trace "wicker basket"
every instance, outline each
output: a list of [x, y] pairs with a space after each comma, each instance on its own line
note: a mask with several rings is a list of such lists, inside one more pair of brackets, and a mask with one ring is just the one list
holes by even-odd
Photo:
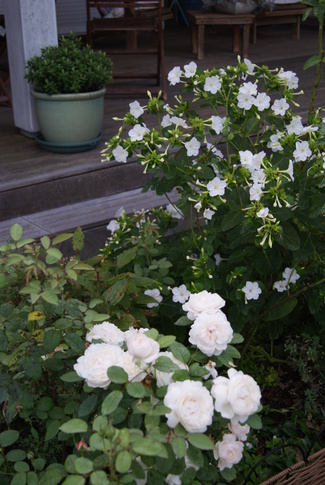
[[325, 447], [323, 449], [309, 456], [307, 460], [307, 465], [304, 460], [299, 462], [260, 484], [261, 485], [325, 485]]

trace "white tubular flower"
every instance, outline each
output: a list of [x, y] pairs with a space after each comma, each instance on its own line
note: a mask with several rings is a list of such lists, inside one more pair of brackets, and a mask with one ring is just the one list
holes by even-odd
[[138, 141], [142, 141], [145, 134], [146, 132], [147, 134], [148, 130], [146, 127], [139, 124], [136, 124], [129, 132], [128, 134], [132, 142]]
[[259, 218], [265, 219], [268, 216], [269, 212], [269, 208], [265, 207], [261, 209], [257, 212], [256, 216]]
[[160, 293], [159, 289], [153, 289], [151, 290], [145, 290], [144, 294], [148, 296], [150, 296], [155, 299], [158, 303], [149, 303], [148, 302], [147, 307], [150, 308], [158, 307], [163, 298], [162, 297], [160, 294]]
[[250, 110], [253, 105], [254, 105], [255, 97], [247, 93], [240, 93], [237, 95], [238, 107], [245, 110]]
[[144, 109], [143, 109], [138, 101], [135, 101], [129, 104], [130, 110], [131, 115], [135, 117], [135, 118], [139, 118], [144, 112]]
[[308, 141], [297, 141], [296, 144], [296, 149], [293, 153], [293, 156], [296, 162], [302, 161], [306, 161], [312, 155], [312, 151], [310, 150]]
[[122, 163], [126, 163], [127, 161], [128, 152], [120, 145], [118, 145], [112, 152], [113, 155], [116, 162]]
[[134, 358], [142, 361], [148, 364], [156, 361], [157, 360], [160, 349], [158, 342], [147, 336], [144, 332], [137, 331], [135, 332], [126, 332], [126, 343], [128, 351]]
[[179, 422], [190, 433], [204, 433], [209, 425], [211, 425], [214, 411], [213, 404], [213, 400], [209, 392], [200, 381], [184, 380], [186, 381], [178, 381], [169, 385], [164, 400], [164, 404], [172, 411], [166, 414], [168, 427], [175, 428]]
[[166, 210], [173, 218], [178, 219], [183, 219], [184, 216], [183, 215], [180, 210], [181, 209], [177, 209], [173, 204], [169, 204], [166, 206]]
[[170, 85], [174, 85], [173, 86], [180, 82], [182, 72], [179, 66], [175, 66], [168, 74], [168, 80], [170, 83]]
[[199, 315], [206, 313], [211, 314], [216, 312], [225, 306], [226, 301], [216, 293], [211, 293], [205, 290], [202, 291], [202, 292], [191, 294], [189, 300], [184, 305], [183, 303], [182, 309], [186, 312], [189, 319], [194, 321]]
[[284, 116], [286, 112], [289, 108], [289, 104], [287, 102], [285, 98], [280, 98], [282, 99], [275, 100], [271, 108], [275, 115], [278, 116]]
[[281, 70], [278, 74], [278, 77], [282, 80], [283, 80], [289, 89], [297, 89], [298, 87], [299, 78], [297, 77], [296, 73], [295, 73], [291, 71], [285, 71]]
[[214, 75], [216, 76], [207, 77], [205, 80], [204, 88], [202, 89], [207, 92], [211, 92], [211, 94], [215, 94], [220, 90], [221, 86], [221, 84], [220, 79], [218, 75]]
[[262, 292], [257, 282], [255, 282], [247, 281], [245, 285], [242, 289], [243, 293], [244, 292], [246, 300], [252, 300], [250, 299], [258, 300], [259, 297]]
[[184, 144], [187, 151], [187, 155], [190, 156], [197, 156], [199, 153], [200, 146], [200, 142], [194, 137], [193, 136], [189, 142], [185, 142]]
[[279, 280], [281, 281], [276, 281], [273, 285], [273, 289], [276, 289], [277, 291], [283, 293], [281, 292], [287, 291], [288, 287], [288, 282], [285, 280]]
[[116, 325], [109, 322], [102, 322], [104, 323], [94, 325], [91, 329], [86, 336], [86, 341], [91, 342], [94, 340], [100, 340], [104, 343], [108, 343], [108, 344], [121, 346], [124, 342], [125, 336], [124, 332], [119, 329]]
[[237, 464], [241, 461], [243, 454], [244, 448], [244, 444], [240, 441], [236, 441], [236, 436], [232, 434], [224, 434], [222, 441], [217, 442], [214, 449], [214, 456], [217, 461], [218, 459], [218, 467], [220, 471], [224, 470], [226, 468], [232, 468], [233, 464]]
[[291, 123], [288, 125], [286, 125], [287, 133], [290, 134], [294, 134], [297, 136], [301, 135], [302, 134], [304, 130], [304, 125], [303, 127], [302, 121], [300, 116], [294, 116], [292, 119]]
[[264, 110], [269, 108], [271, 99], [266, 93], [258, 93], [254, 101], [254, 105], [257, 107], [258, 111], [264, 111]]
[[259, 201], [262, 195], [262, 185], [257, 183], [254, 183], [250, 188], [249, 192], [250, 194], [250, 200], [253, 201]]
[[120, 228], [120, 224], [115, 220], [111, 220], [107, 226], [106, 229], [110, 231], [112, 233], [113, 233]]
[[247, 94], [251, 96], [255, 96], [257, 93], [257, 86], [255, 83], [249, 82], [245, 82], [240, 86], [239, 91], [239, 93], [243, 94]]
[[227, 346], [231, 341], [233, 337], [233, 331], [229, 322], [225, 314], [220, 310], [211, 314], [202, 314], [197, 317], [191, 327], [189, 334], [189, 342], [198, 347], [200, 351], [209, 357], [214, 355], [217, 356], [221, 354], [227, 347]]
[[189, 298], [191, 294], [189, 290], [188, 291], [186, 287], [184, 284], [180, 286], [172, 288], [173, 297], [172, 298], [175, 303], [179, 303], [184, 304]]
[[292, 284], [296, 283], [300, 276], [297, 272], [295, 268], [292, 268], [286, 267], [282, 275], [284, 279], [287, 283], [292, 283]]
[[215, 177], [214, 179], [209, 182], [208, 181], [207, 188], [211, 197], [224, 195], [225, 191], [226, 186], [227, 188], [227, 183], [223, 180], [218, 177]]
[[252, 415], [257, 411], [260, 404], [261, 396], [260, 388], [252, 377], [234, 369], [228, 369], [228, 375], [229, 379], [221, 376], [216, 378], [211, 389], [211, 393], [215, 400], [215, 410], [220, 413], [222, 417], [229, 419], [234, 423], [243, 423]]
[[186, 65], [184, 65], [184, 73], [186, 78], [190, 78], [194, 76], [196, 73], [197, 68], [197, 64], [193, 61]]
[[211, 127], [215, 132], [216, 134], [220, 134], [222, 131], [224, 124], [226, 120], [226, 117], [220, 118], [222, 117], [216, 116], [212, 116], [211, 119]]
[[283, 148], [280, 141], [283, 136], [283, 133], [281, 132], [276, 133], [278, 134], [274, 134], [270, 136], [270, 140], [268, 141], [267, 146], [269, 148], [274, 152], [283, 151]]
[[209, 208], [205, 209], [203, 213], [203, 217], [208, 220], [211, 220], [213, 216], [215, 213], [216, 212]]

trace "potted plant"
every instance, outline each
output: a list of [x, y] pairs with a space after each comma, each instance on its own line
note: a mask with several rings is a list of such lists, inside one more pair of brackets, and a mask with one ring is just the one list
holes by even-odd
[[57, 151], [78, 151], [93, 148], [101, 137], [100, 131], [103, 119], [105, 87], [112, 79], [112, 61], [103, 51], [94, 51], [89, 45], [83, 46], [81, 38], [73, 34], [59, 38], [59, 44], [42, 47], [40, 55], [32, 57], [27, 61], [25, 77], [32, 86], [31, 92], [35, 100], [36, 111], [40, 128], [40, 134], [36, 138], [45, 148]]

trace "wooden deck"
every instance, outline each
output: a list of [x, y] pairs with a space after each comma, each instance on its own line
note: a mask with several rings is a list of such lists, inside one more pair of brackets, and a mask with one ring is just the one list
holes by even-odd
[[[128, 111], [130, 102], [141, 98], [137, 96], [118, 98], [110, 95], [105, 101], [105, 119], [102, 133], [103, 137], [97, 148], [90, 151], [76, 154], [56, 154], [44, 151], [34, 141], [22, 135], [14, 125], [12, 108], [0, 103], [0, 245], [9, 238], [9, 229], [13, 222], [19, 222], [23, 227], [25, 236], [38, 238], [45, 234], [51, 235], [71, 230], [80, 225], [85, 229], [87, 246], [85, 254], [90, 254], [103, 244], [107, 235], [106, 226], [109, 220], [113, 218], [117, 209], [123, 206], [129, 211], [164, 204], [164, 200], [148, 193], [142, 194], [141, 189], [145, 180], [140, 167], [135, 163], [131, 162], [125, 165], [113, 163], [101, 163], [101, 152], [107, 140], [114, 135], [119, 125], [112, 117], [121, 117]], [[249, 45], [249, 59], [254, 63], [267, 65], [271, 67], [279, 67], [296, 72], [300, 81], [300, 86], [306, 95], [300, 99], [300, 113], [305, 119], [314, 78], [313, 70], [302, 71], [304, 62], [317, 52], [317, 22], [312, 20], [301, 24], [301, 35], [298, 41], [292, 33], [292, 25], [268, 26], [259, 27], [257, 43]], [[211, 68], [236, 63], [237, 54], [232, 52], [232, 30], [225, 27], [208, 27], [205, 36], [205, 55], [203, 60], [197, 60], [196, 55], [191, 53], [191, 37], [189, 28], [171, 21], [165, 24], [166, 75], [176, 65], [182, 66], [193, 60], [202, 68]], [[319, 105], [325, 102], [323, 81], [318, 94]], [[168, 87], [168, 101], [172, 103], [176, 91], [176, 87]], [[141, 62], [147, 62], [137, 57], [137, 69], [141, 69]], [[147, 87], [143, 85], [144, 103]]]

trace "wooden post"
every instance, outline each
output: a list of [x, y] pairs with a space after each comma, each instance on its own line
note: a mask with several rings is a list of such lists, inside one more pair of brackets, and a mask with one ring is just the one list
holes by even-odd
[[30, 92], [29, 85], [24, 78], [25, 74], [25, 68], [27, 60], [33, 56], [40, 54], [41, 48], [48, 45], [57, 45], [58, 40], [57, 31], [55, 0], [4, 0], [4, 8], [8, 56], [13, 109], [15, 126], [19, 127], [23, 134], [32, 137], [39, 129], [34, 106], [34, 101], [31, 97]]

